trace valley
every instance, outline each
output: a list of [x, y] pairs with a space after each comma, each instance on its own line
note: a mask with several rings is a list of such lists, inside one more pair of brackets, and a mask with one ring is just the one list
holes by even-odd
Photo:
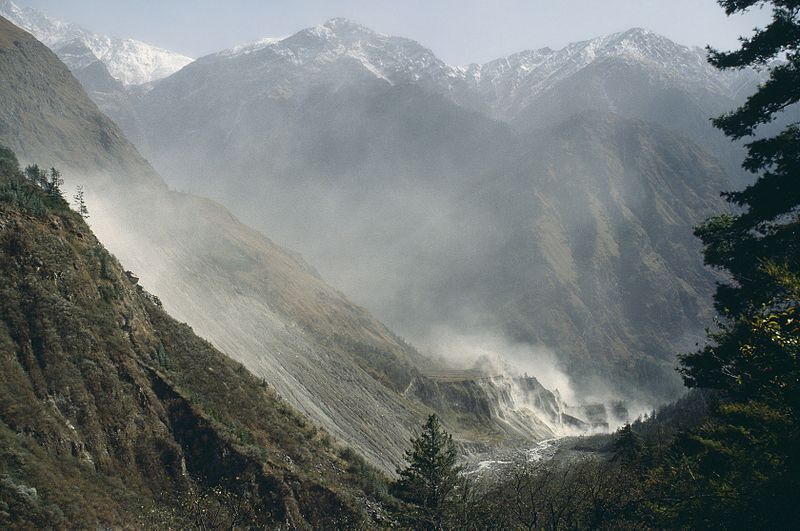
[[[552, 47], [525, 49], [480, 63], [450, 65], [421, 40], [381, 32], [343, 16], [213, 52], [159, 46], [51, 17], [35, 2], [0, 0], [0, 402], [0, 528], [338, 529], [564, 529], [780, 527], [792, 512], [798, 465], [791, 448], [797, 439], [798, 164], [797, 43], [786, 36], [800, 26], [797, 2], [760, 2], [759, 17], [772, 12], [772, 23], [730, 53], [681, 44], [653, 30], [634, 27]], [[227, 10], [208, 42], [228, 32], [241, 7]], [[727, 15], [748, 11], [755, 3], [719, 2]], [[251, 4], [252, 17], [275, 8]], [[197, 29], [176, 25], [176, 39]]]
[[[206, 199], [169, 191], [159, 177], [113, 123], [104, 117], [55, 55], [27, 35], [6, 24], [7, 45], [0, 64], [5, 79], [15, 80], [3, 93], [2, 124], [27, 124], [13, 135], [5, 128], [0, 142], [14, 149], [22, 161], [61, 168], [69, 186], [81, 185], [86, 189], [93, 229], [146, 288], [157, 294], [170, 314], [187, 323], [222, 350], [274, 386], [285, 399], [336, 437], [359, 449], [373, 464], [390, 473], [402, 458], [402, 450], [415, 425], [432, 408], [417, 396], [402, 393], [413, 383], [424, 388], [430, 383], [420, 369], [434, 363], [323, 281], [316, 270], [295, 253], [285, 250], [237, 221], [226, 209]], [[491, 411], [498, 392], [467, 383], [465, 392], [483, 404], [481, 415], [468, 409], [453, 412], [448, 421], [466, 445], [490, 441], [500, 444], [536, 433], [536, 428], [514, 427]], [[49, 72], [51, 83], [38, 84], [36, 72]], [[375, 418], [393, 419], [388, 426], [375, 424]], [[450, 405], [441, 401], [432, 403], [443, 411]], [[23, 116], [20, 109], [34, 109]]]
[[[756, 72], [718, 73], [704, 62], [703, 51], [680, 46], [645, 30], [633, 30], [551, 51], [511, 57], [506, 71], [496, 62], [464, 69], [448, 66], [422, 45], [408, 39], [384, 35], [342, 18], [282, 38], [205, 56], [132, 99], [130, 116], [114, 115], [114, 107], [104, 107], [171, 186], [218, 200], [247, 223], [302, 253], [329, 282], [428, 354], [442, 355], [437, 330], [460, 336], [482, 334], [549, 352], [585, 396], [642, 401], [642, 410], [676, 397], [682, 386], [674, 370], [676, 353], [691, 347], [704, 331], [693, 324], [709, 317], [714, 275], [704, 269], [691, 228], [722, 205], [717, 194], [735, 178], [727, 170], [728, 151], [714, 148], [718, 133], [708, 125], [690, 124], [677, 114], [653, 115], [656, 104], [667, 105], [674, 94], [693, 103], [692, 116], [713, 114], [737, 101], [742, 90], [758, 82]], [[599, 85], [620, 102], [587, 95], [596, 106], [543, 102], [578, 87]], [[625, 71], [625, 77], [583, 79], [608, 63]], [[556, 116], [533, 118], [538, 105], [560, 110]], [[527, 360], [506, 360], [530, 371]], [[645, 285], [654, 291], [648, 298], [640, 296]], [[625, 79], [624, 87], [604, 84]]]

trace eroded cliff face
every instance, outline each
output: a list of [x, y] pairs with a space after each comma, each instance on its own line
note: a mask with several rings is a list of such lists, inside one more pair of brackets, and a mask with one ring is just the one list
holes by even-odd
[[499, 447], [524, 446], [532, 442], [557, 437], [607, 431], [627, 421], [628, 412], [622, 402], [579, 404], [566, 404], [557, 392], [547, 389], [533, 376], [490, 375], [467, 371], [450, 371], [446, 373], [421, 375], [413, 380], [404, 394], [415, 398], [439, 413], [448, 427], [454, 432], [456, 440], [466, 449], [484, 451]]

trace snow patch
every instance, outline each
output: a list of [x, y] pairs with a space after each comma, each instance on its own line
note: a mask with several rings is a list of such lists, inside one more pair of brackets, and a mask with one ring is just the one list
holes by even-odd
[[132, 39], [124, 39], [92, 33], [76, 25], [53, 19], [36, 9], [19, 7], [12, 0], [4, 0], [0, 5], [0, 14], [27, 31], [53, 50], [57, 50], [73, 42], [78, 41], [91, 50], [95, 57], [105, 64], [110, 74], [125, 85], [138, 85], [155, 81], [171, 75], [193, 61], [189, 57]]

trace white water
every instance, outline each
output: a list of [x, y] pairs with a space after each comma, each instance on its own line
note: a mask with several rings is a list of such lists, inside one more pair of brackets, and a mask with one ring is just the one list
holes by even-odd
[[559, 447], [559, 441], [565, 437], [561, 436], [537, 441], [534, 446], [526, 450], [521, 450], [513, 455], [504, 455], [506, 456], [482, 460], [468, 466], [465, 475], [477, 475], [481, 476], [501, 472], [506, 466], [520, 463], [519, 456], [522, 456], [525, 462], [530, 463], [537, 463], [549, 461], [553, 459]]
[[552, 459], [558, 449], [558, 441], [564, 437], [556, 437], [554, 438], [546, 439], [538, 442], [534, 447], [526, 451], [526, 454], [528, 462], [535, 462], [548, 461]]
[[512, 463], [512, 461], [500, 460], [485, 460], [477, 463], [474, 468], [466, 472], [465, 471], [465, 475], [471, 475], [476, 474], [481, 475], [493, 471], [497, 468], [503, 466], [508, 465]]

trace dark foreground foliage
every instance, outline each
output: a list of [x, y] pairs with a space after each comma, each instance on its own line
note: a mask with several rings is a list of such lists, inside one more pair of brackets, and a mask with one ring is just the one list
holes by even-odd
[[[800, 0], [721, 0], [727, 14], [736, 14], [758, 6], [772, 9], [772, 22], [741, 42], [741, 49], [725, 53], [711, 50], [711, 63], [720, 68], [763, 67], [776, 59], [782, 60], [769, 67], [769, 79], [739, 108], [713, 121], [731, 139], [751, 137], [743, 167], [757, 175], [755, 182], [743, 190], [724, 194], [736, 212], [712, 218], [696, 230], [704, 245], [706, 263], [726, 273], [730, 281], [719, 286], [714, 300], [719, 314], [719, 326], [704, 349], [682, 356], [682, 372], [687, 386], [714, 389], [724, 398], [704, 428], [684, 435], [675, 445], [675, 459], [683, 459], [683, 468], [691, 474], [689, 481], [676, 482], [671, 495], [678, 499], [676, 517], [689, 524], [748, 528], [787, 527], [800, 521], [800, 459], [798, 429], [800, 418], [800, 259], [800, 127], [792, 122], [773, 137], [756, 138], [760, 125], [774, 121], [784, 109], [800, 101]], [[665, 471], [678, 480], [677, 466]]]
[[758, 126], [772, 122], [782, 110], [800, 101], [800, 0], [719, 0], [729, 16], [758, 6], [772, 9], [772, 22], [741, 43], [740, 50], [724, 53], [711, 50], [711, 63], [720, 68], [768, 67], [769, 79], [738, 109], [713, 121], [732, 139], [752, 137], [743, 166], [758, 176], [745, 190], [722, 194], [732, 205], [734, 212], [711, 218], [696, 230], [704, 245], [706, 263], [724, 272], [730, 281], [719, 285], [715, 298], [719, 319], [706, 347], [681, 357], [681, 372], [688, 387], [701, 391], [691, 394], [686, 411], [679, 405], [619, 431], [613, 445], [613, 458], [540, 465], [521, 464], [498, 479], [463, 482], [459, 498], [448, 508], [445, 528], [567, 529], [582, 528], [793, 529], [800, 523], [800, 271], [800, 124], [791, 123], [775, 136], [756, 138]]

